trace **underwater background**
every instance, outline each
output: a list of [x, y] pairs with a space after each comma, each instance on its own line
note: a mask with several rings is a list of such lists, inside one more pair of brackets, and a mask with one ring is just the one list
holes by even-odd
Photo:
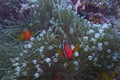
[[120, 80], [120, 0], [0, 0], [0, 80]]

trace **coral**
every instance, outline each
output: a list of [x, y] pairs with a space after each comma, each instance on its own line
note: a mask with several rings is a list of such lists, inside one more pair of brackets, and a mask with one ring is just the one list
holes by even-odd
[[[83, 79], [85, 80], [89, 78], [89, 79], [93, 79], [102, 72], [114, 69], [114, 68], [116, 64], [119, 60], [119, 55], [117, 51], [116, 47], [118, 44], [118, 37], [116, 36], [116, 32], [112, 29], [110, 24], [95, 24], [91, 23], [88, 21], [81, 18], [73, 12], [70, 10], [63, 8], [59, 8], [61, 9], [56, 9], [56, 10], [53, 15], [55, 15], [53, 21], [54, 22], [48, 29], [44, 30], [40, 30], [39, 34], [35, 37], [33, 41], [28, 41], [24, 42], [23, 47], [23, 52], [19, 53], [20, 54], [16, 57], [20, 60], [16, 60], [16, 58], [13, 58], [13, 59], [15, 78], [20, 79], [25, 79], [25, 80], [29, 78], [34, 79], [44, 79], [48, 80], [63, 79], [63, 80], [68, 79], [66, 80], [72, 79], [76, 79], [78, 80]], [[60, 37], [61, 36], [70, 43], [73, 47], [77, 44], [79, 44], [79, 50], [73, 54], [73, 59], [70, 61], [63, 57], [59, 55], [58, 50], [62, 49], [61, 48], [61, 44]], [[63, 16], [65, 15], [69, 15], [69, 17]], [[22, 65], [26, 64], [25, 65], [25, 66]], [[27, 46], [29, 47], [24, 47]], [[19, 65], [14, 65], [17, 64]]]
[[[3, 57], [5, 52], [7, 59], [3, 58], [4, 61], [8, 63], [9, 68], [0, 68], [1, 71], [5, 69], [7, 69], [7, 71], [3, 72], [8, 74], [6, 75], [2, 75], [2, 79], [7, 79], [12, 78], [12, 80], [66, 80], [102, 80], [100, 79], [106, 80], [110, 79], [112, 80], [119, 77], [120, 69], [119, 70], [120, 60], [120, 55], [118, 49], [120, 39], [119, 39], [117, 31], [114, 29], [112, 29], [112, 24], [108, 23], [98, 24], [97, 22], [96, 24], [92, 22], [77, 14], [72, 8], [68, 8], [68, 6], [62, 4], [68, 4], [64, 2], [57, 0], [39, 0], [37, 4], [34, 8], [35, 12], [28, 18], [26, 18], [25, 22], [22, 23], [22, 25], [19, 25], [19, 28], [12, 28], [4, 30], [0, 30], [4, 32], [4, 34], [1, 38], [0, 43], [0, 52], [2, 52]], [[79, 46], [77, 51], [73, 54], [72, 60], [68, 60], [64, 55], [62, 57], [59, 51], [63, 51], [62, 49], [61, 38], [67, 41], [69, 44], [72, 50], [74, 49], [77, 44]], [[16, 38], [19, 34], [23, 27], [26, 27], [35, 32], [35, 36], [31, 37], [32, 38], [28, 41], [20, 41]], [[0, 66], [4, 67], [6, 65], [0, 65]]]

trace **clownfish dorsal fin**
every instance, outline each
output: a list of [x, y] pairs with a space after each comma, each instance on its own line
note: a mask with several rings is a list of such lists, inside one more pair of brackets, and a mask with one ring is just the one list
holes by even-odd
[[24, 32], [22, 32], [18, 37], [19, 40], [22, 41], [25, 39], [24, 34]]

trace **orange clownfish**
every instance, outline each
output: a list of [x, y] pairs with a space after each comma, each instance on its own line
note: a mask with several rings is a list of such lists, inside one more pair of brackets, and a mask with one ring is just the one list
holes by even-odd
[[71, 47], [69, 43], [66, 42], [68, 41], [62, 40], [62, 44], [61, 42], [62, 46], [61, 44], [62, 50], [62, 51], [57, 52], [61, 54], [60, 55], [64, 57], [68, 60], [72, 60], [73, 55], [78, 49], [78, 45], [76, 46], [75, 47], [72, 51]]
[[31, 37], [32, 35], [33, 37], [33, 33], [30, 33], [29, 29], [25, 28], [21, 35], [19, 37], [20, 42], [21, 41], [25, 40], [29, 41]]
[[28, 42], [29, 41], [31, 36], [30, 31], [26, 28], [25, 27], [24, 34], [25, 38]]

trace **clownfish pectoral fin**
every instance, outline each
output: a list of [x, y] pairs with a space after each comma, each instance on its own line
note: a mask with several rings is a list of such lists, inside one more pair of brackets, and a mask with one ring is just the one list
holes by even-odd
[[78, 52], [79, 46], [79, 44], [76, 44], [74, 49], [73, 50], [73, 55], [77, 50]]
[[60, 50], [58, 50], [59, 55], [63, 57], [64, 57], [64, 55], [62, 51]]

